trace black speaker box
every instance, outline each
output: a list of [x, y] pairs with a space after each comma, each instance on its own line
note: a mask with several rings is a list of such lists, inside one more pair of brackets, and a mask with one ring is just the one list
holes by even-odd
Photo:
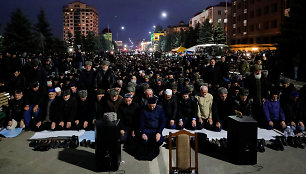
[[121, 152], [120, 135], [120, 131], [116, 123], [111, 123], [106, 124], [102, 121], [97, 119], [96, 123], [95, 134], [95, 140], [96, 144], [95, 151], [96, 166], [98, 171], [117, 171], [119, 167], [121, 159]]
[[234, 163], [240, 165], [252, 165], [257, 164], [257, 121], [256, 121], [251, 117], [246, 116], [242, 117], [233, 116], [229, 116], [228, 121], [228, 130], [227, 135], [228, 147], [228, 151], [229, 157], [232, 161]]

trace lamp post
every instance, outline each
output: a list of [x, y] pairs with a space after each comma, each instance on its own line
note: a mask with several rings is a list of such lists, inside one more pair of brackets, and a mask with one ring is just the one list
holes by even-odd
[[[125, 26], [121, 26], [121, 31], [125, 30]], [[117, 32], [117, 42], [118, 40], [118, 30]]]

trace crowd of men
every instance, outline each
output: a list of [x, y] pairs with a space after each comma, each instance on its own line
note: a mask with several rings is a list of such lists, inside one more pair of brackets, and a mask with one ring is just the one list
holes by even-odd
[[248, 57], [243, 53], [230, 54], [219, 59], [206, 59], [190, 57], [176, 58], [159, 58], [149, 55], [131, 55], [85, 56], [78, 50], [75, 55], [63, 56], [55, 54], [51, 56], [12, 54], [0, 54], [0, 92], [8, 92], [10, 96], [9, 106], [5, 109], [7, 130], [17, 127], [39, 131], [44, 130], [63, 130], [78, 129], [94, 130], [95, 120], [102, 119], [105, 113], [115, 112], [120, 120], [119, 125], [122, 143], [130, 137], [139, 136], [144, 143], [153, 142], [160, 144], [163, 142], [162, 130], [166, 127], [172, 129], [207, 129], [217, 131], [228, 128], [227, 120], [228, 116], [235, 115], [250, 116], [257, 120], [260, 126], [265, 128], [282, 130], [289, 126], [296, 131], [304, 131], [304, 124], [306, 116], [306, 104], [305, 85], [301, 90], [297, 90], [286, 78], [280, 84], [280, 75], [279, 68], [273, 61], [273, 53], [269, 51], [252, 54]]

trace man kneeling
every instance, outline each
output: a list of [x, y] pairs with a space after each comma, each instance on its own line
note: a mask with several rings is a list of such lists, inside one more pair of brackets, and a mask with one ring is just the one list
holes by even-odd
[[141, 154], [140, 153], [139, 159], [149, 160], [153, 160], [159, 153], [159, 146], [163, 143], [164, 139], [162, 135], [162, 132], [165, 127], [166, 123], [166, 119], [165, 114], [162, 107], [156, 104], [157, 102], [157, 98], [153, 97], [149, 98], [148, 99], [148, 103], [141, 113], [140, 120], [141, 141], [144, 148]]
[[44, 100], [42, 104], [41, 109], [38, 116], [35, 129], [36, 131], [49, 130], [55, 130], [56, 128], [56, 123], [58, 123], [60, 114], [59, 110], [60, 108], [60, 98], [57, 98], [56, 95], [55, 89], [50, 89], [48, 92], [49, 98]]

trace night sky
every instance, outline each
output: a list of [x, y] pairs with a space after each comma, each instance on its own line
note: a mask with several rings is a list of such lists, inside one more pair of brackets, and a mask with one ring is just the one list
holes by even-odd
[[[190, 18], [210, 5], [215, 5], [224, 0], [83, 0], [82, 2], [95, 7], [99, 13], [99, 32], [100, 32], [109, 25], [109, 26], [113, 33], [113, 39], [116, 40], [118, 31], [118, 38], [126, 43], [127, 43], [130, 37], [133, 42], [144, 39], [149, 40], [149, 31], [152, 31], [154, 25], [161, 25], [165, 27], [169, 25], [177, 25], [179, 21], [183, 21], [187, 24]], [[73, 2], [73, 0], [1, 0], [0, 13], [0, 22], [1, 26], [0, 31], [2, 33], [10, 19], [11, 12], [19, 8], [29, 18], [33, 25], [36, 23], [38, 14], [40, 9], [44, 9], [48, 21], [55, 36], [62, 38], [62, 7], [67, 4]], [[161, 15], [163, 11], [167, 12], [167, 17], [162, 19]], [[121, 30], [121, 26], [125, 26], [125, 30]]]

